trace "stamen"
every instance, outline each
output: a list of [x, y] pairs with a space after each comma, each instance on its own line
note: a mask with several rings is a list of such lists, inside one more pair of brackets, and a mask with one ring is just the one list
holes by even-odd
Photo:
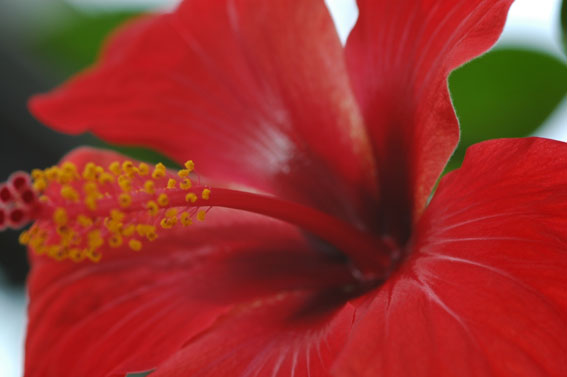
[[168, 189], [172, 189], [176, 188], [177, 184], [177, 181], [175, 179], [171, 178], [168, 181], [167, 187]]
[[[69, 162], [42, 170], [33, 170], [31, 178], [23, 172], [11, 176], [8, 182], [0, 185], [0, 230], [10, 227], [18, 228], [31, 221], [37, 221], [32, 227], [21, 235], [20, 242], [27, 245], [38, 254], [49, 256], [58, 260], [69, 259], [76, 262], [87, 260], [98, 262], [102, 257], [102, 248], [105, 244], [112, 249], [126, 247], [135, 251], [142, 251], [144, 242], [151, 242], [158, 238], [160, 233], [191, 225], [194, 217], [203, 222], [208, 211], [215, 206], [254, 212], [289, 222], [326, 240], [342, 251], [365, 276], [382, 276], [387, 273], [391, 263], [387, 246], [380, 240], [356, 229], [348, 223], [309, 207], [268, 196], [220, 188], [205, 187], [199, 184], [194, 187], [189, 176], [195, 169], [194, 161], [187, 161], [182, 169], [174, 173], [167, 170], [163, 164], [157, 164], [152, 170], [145, 162], [135, 165], [132, 161], [111, 162], [107, 169], [91, 162], [86, 164], [80, 174], [76, 166]], [[179, 182], [174, 177], [183, 178]]]
[[[67, 259], [78, 262], [85, 260], [96, 262], [102, 258], [101, 250], [104, 245], [112, 249], [125, 246], [136, 251], [142, 250], [144, 242], [151, 242], [158, 238], [160, 232], [180, 224], [187, 227], [196, 212], [183, 212], [180, 216], [177, 207], [188, 208], [184, 201], [179, 205], [170, 205], [169, 193], [175, 193], [183, 199], [190, 187], [188, 172], [179, 186], [174, 178], [177, 174], [167, 171], [163, 164], [157, 164], [152, 171], [152, 177], [148, 179], [151, 168], [143, 162], [136, 166], [132, 161], [112, 162], [106, 169], [91, 162], [87, 163], [80, 172], [74, 164], [69, 162], [42, 170], [34, 169], [31, 176], [19, 172], [12, 175], [8, 182], [0, 184], [0, 230], [10, 227], [16, 229], [31, 221], [37, 221], [29, 230], [22, 233], [19, 240], [37, 253], [61, 260]], [[196, 190], [192, 195], [197, 198]]]

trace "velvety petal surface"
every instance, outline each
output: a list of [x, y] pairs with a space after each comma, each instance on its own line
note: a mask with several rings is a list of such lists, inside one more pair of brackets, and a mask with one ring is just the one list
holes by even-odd
[[97, 65], [53, 92], [33, 99], [30, 104], [32, 112], [45, 123], [61, 131], [73, 133], [91, 131], [108, 141], [149, 146], [180, 162], [190, 158], [202, 167], [203, 175], [226, 182], [242, 184], [312, 204], [354, 220], [353, 207], [363, 210], [362, 199], [374, 194], [373, 160], [360, 112], [351, 90], [341, 45], [323, 0], [308, 0], [299, 2], [254, 0], [222, 1], [194, 0], [183, 2], [174, 13], [145, 18], [128, 25], [110, 41], [103, 56]]
[[[327, 377], [337, 355], [342, 349], [351, 329], [355, 314], [355, 308], [349, 304], [341, 304], [341, 296], [333, 297], [334, 293], [330, 291], [320, 293], [328, 297], [319, 297], [307, 292], [296, 292], [292, 294], [282, 294], [238, 308], [216, 323], [207, 331], [187, 344], [185, 348], [155, 371], [155, 377], [213, 376], [242, 377], [248, 376], [272, 377]], [[333, 302], [330, 298], [338, 300]]]
[[[268, 317], [262, 319], [270, 322], [270, 315], [275, 318], [308, 301], [306, 297], [312, 296], [321, 290], [348, 284], [352, 279], [343, 262], [328, 254], [316, 252], [297, 229], [289, 225], [257, 215], [215, 208], [210, 211], [205, 222], [159, 234], [157, 239], [137, 253], [127, 248], [105, 249], [100, 263], [56, 261], [30, 253], [32, 269], [29, 281], [29, 323], [26, 344], [26, 377], [46, 376], [75, 377], [123, 376], [128, 372], [150, 370], [182, 350], [185, 345], [211, 331], [230, 316], [239, 317], [241, 309], [253, 313], [252, 318], [263, 316], [256, 309], [266, 307]], [[80, 166], [91, 160], [102, 165], [124, 158], [113, 153], [81, 148], [66, 159]], [[270, 305], [263, 305], [263, 300], [270, 301]]]
[[462, 168], [444, 178], [420, 222], [412, 243], [413, 255], [377, 293], [364, 316], [356, 323], [346, 348], [335, 368], [336, 376], [381, 377], [413, 376], [514, 377], [558, 377], [567, 375], [567, 273], [567, 144], [555, 141], [534, 139], [497, 140], [479, 144], [470, 148]]
[[451, 70], [488, 49], [496, 40], [501, 32], [511, 0], [401, 0], [397, 1], [379, 0], [358, 0], [359, 18], [347, 42], [346, 48], [347, 62], [354, 89], [362, 110], [373, 144], [381, 191], [381, 206], [379, 212], [382, 216], [384, 232], [395, 235], [402, 243], [409, 235], [411, 226], [423, 209], [434, 185], [455, 147], [459, 136], [458, 124], [448, 92], [447, 78]]

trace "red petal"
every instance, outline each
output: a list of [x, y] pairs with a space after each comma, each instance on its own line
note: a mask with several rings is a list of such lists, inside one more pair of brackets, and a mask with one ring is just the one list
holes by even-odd
[[236, 2], [199, 0], [184, 2], [175, 13], [137, 21], [113, 38], [99, 64], [52, 93], [34, 98], [30, 105], [33, 112], [45, 123], [65, 132], [77, 133], [90, 130], [107, 141], [150, 146], [180, 162], [190, 158], [195, 160], [207, 176], [282, 194], [315, 204], [332, 212], [347, 216], [355, 199], [369, 194], [373, 180], [372, 159], [361, 116], [350, 87], [342, 49], [332, 21], [322, 0], [310, 0], [301, 2], [250, 0]]
[[388, 281], [373, 300], [367, 313], [354, 328], [350, 341], [337, 366], [337, 375], [362, 377], [433, 376], [493, 376], [558, 377], [567, 375], [567, 294], [565, 290], [567, 283], [567, 194], [567, 144], [543, 139], [493, 140], [470, 148], [462, 168], [443, 179], [435, 196], [419, 223], [412, 256], [394, 278]]
[[329, 370], [337, 354], [342, 348], [351, 328], [354, 317], [354, 307], [348, 304], [341, 307], [331, 306], [328, 312], [309, 314], [314, 299], [313, 295], [303, 292], [296, 292], [291, 294], [283, 294], [236, 308], [225, 318], [221, 319], [206, 332], [186, 345], [181, 351], [165, 363], [154, 373], [156, 377], [177, 377], [194, 376], [211, 377], [227, 376], [289, 377], [329, 376]]
[[458, 125], [450, 100], [447, 85], [447, 77], [451, 70], [483, 52], [495, 42], [501, 32], [511, 0], [486, 1], [482, 0], [459, 1], [449, 0], [432, 1], [428, 0], [358, 0], [360, 16], [346, 44], [347, 61], [355, 92], [361, 106], [373, 144], [379, 172], [382, 204], [381, 213], [385, 222], [402, 238], [408, 235], [413, 216], [422, 211], [434, 185], [458, 141]]
[[[153, 369], [184, 346], [186, 342], [209, 328], [239, 304], [298, 290], [309, 292], [350, 282], [351, 278], [343, 263], [321, 253], [316, 253], [297, 229], [277, 221], [254, 215], [213, 208], [204, 223], [163, 234], [155, 241], [145, 245], [141, 252], [133, 252], [126, 247], [102, 251], [103, 259], [99, 264], [60, 262], [34, 255], [29, 284], [29, 323], [26, 346], [26, 377], [51, 375], [65, 377], [123, 375], [128, 372]], [[81, 167], [91, 160], [102, 165], [124, 158], [114, 153], [82, 148], [66, 158]]]

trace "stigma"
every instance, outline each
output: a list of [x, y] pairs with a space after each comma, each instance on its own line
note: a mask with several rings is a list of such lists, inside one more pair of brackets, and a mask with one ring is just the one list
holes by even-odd
[[145, 245], [156, 240], [165, 232], [170, 232], [176, 228], [193, 225], [193, 220], [204, 221], [208, 210], [207, 203], [211, 197], [211, 189], [193, 182], [195, 165], [192, 160], [186, 162], [183, 169], [176, 171], [169, 170], [161, 163], [151, 166], [143, 162], [137, 163], [127, 160], [111, 162], [107, 167], [90, 162], [80, 169], [71, 161], [42, 170], [36, 169], [29, 174], [22, 172], [13, 173], [7, 182], [0, 184], [0, 230], [21, 228], [32, 222], [31, 227], [20, 235], [20, 243], [28, 246], [34, 252], [57, 260], [86, 261], [97, 262], [112, 249], [127, 248], [136, 252], [143, 250]]

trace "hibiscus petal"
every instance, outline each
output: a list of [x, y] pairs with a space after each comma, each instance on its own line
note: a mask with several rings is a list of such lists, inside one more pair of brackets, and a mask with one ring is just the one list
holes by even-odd
[[[351, 274], [343, 263], [330, 255], [318, 253], [295, 227], [260, 216], [213, 207], [204, 223], [161, 233], [156, 241], [146, 245], [137, 253], [126, 247], [104, 250], [101, 262], [96, 264], [88, 262], [74, 263], [69, 261], [57, 262], [42, 256], [32, 255], [32, 269], [29, 281], [29, 322], [26, 346], [26, 377], [45, 376], [122, 376], [129, 372], [153, 369], [180, 349], [191, 339], [209, 328], [238, 305], [282, 293], [312, 292], [350, 282]], [[91, 160], [101, 164], [125, 158], [114, 153], [82, 148], [66, 158], [81, 167]]]
[[419, 223], [413, 246], [413, 254], [397, 274], [386, 283], [372, 300], [367, 313], [355, 326], [349, 343], [337, 364], [336, 371], [338, 376], [416, 376], [493, 376], [558, 377], [567, 375], [567, 292], [567, 232], [567, 143], [535, 138], [486, 142], [470, 148], [462, 168], [443, 179], [435, 196]]
[[193, 340], [177, 354], [158, 368], [154, 375], [158, 377], [183, 377], [187, 376], [214, 377], [222, 376], [247, 377], [257, 376], [286, 377], [320, 377], [329, 376], [329, 370], [337, 354], [342, 348], [351, 328], [354, 316], [354, 307], [348, 304], [340, 306], [335, 303], [330, 305], [327, 312], [321, 311], [310, 314], [313, 304], [318, 298], [311, 293], [297, 292], [291, 294], [283, 294], [236, 308], [225, 318], [213, 326], [209, 330]]
[[190, 158], [195, 160], [208, 177], [228, 182], [238, 183], [314, 204], [331, 212], [349, 216], [353, 201], [373, 194], [372, 158], [361, 115], [351, 90], [342, 49], [331, 19], [322, 0], [311, 0], [294, 3], [282, 0], [266, 2], [262, 0], [222, 1], [185, 1], [174, 13], [140, 20], [131, 24], [112, 39], [98, 65], [50, 94], [35, 97], [30, 104], [32, 112], [48, 125], [65, 132], [78, 133], [90, 130], [107, 141], [150, 146], [180, 162]]
[[402, 241], [409, 236], [411, 223], [415, 222], [423, 209], [435, 183], [458, 142], [458, 124], [448, 93], [447, 78], [450, 71], [489, 48], [497, 39], [502, 29], [511, 0], [488, 1], [484, 0], [457, 1], [449, 0], [410, 0], [392, 1], [358, 0], [359, 18], [347, 42], [346, 50], [347, 62], [354, 89], [366, 121], [373, 145], [381, 190], [381, 214], [384, 220], [385, 231], [394, 234]]

